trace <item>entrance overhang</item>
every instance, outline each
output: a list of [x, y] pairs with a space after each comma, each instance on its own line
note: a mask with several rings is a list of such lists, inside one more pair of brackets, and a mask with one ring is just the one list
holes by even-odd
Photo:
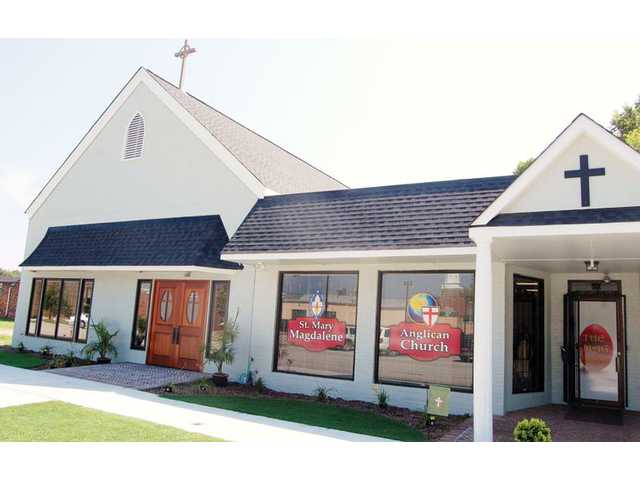
[[503, 227], [474, 227], [470, 229], [470, 237], [477, 242], [490, 242], [493, 259], [506, 263], [510, 263], [545, 271], [572, 273], [585, 271], [584, 261], [594, 259], [600, 261], [600, 272], [617, 272], [640, 271], [640, 221], [600, 224], [515, 226]]

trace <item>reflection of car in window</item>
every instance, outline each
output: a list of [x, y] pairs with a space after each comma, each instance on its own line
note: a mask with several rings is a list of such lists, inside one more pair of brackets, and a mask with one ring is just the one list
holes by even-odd
[[384, 354], [388, 353], [390, 333], [390, 329], [386, 327], [381, 327], [380, 331], [379, 340], [379, 346], [380, 352]]

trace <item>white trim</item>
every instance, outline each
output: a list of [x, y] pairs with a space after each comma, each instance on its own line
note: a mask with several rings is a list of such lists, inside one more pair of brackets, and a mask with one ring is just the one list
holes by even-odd
[[601, 235], [605, 235], [631, 233], [640, 233], [640, 222], [619, 222], [615, 223], [610, 223], [559, 225], [521, 226], [487, 227], [478, 227], [469, 229], [469, 237], [477, 243], [480, 239], [487, 238], [532, 237], [555, 236]]
[[480, 214], [472, 224], [472, 226], [485, 225], [512, 203], [533, 183], [552, 162], [582, 134], [587, 134], [595, 140], [601, 141], [606, 147], [640, 171], [640, 154], [587, 116], [581, 113], [537, 158], [535, 162], [526, 170]]
[[88, 266], [81, 265], [77, 266], [28, 266], [23, 268], [23, 270], [32, 272], [41, 271], [125, 271], [148, 272], [200, 272], [233, 275], [242, 270], [214, 268], [198, 266]]
[[75, 164], [132, 93], [142, 83], [158, 96], [161, 101], [180, 119], [184, 122], [187, 126], [231, 171], [237, 175], [258, 198], [262, 198], [266, 191], [265, 186], [222, 144], [207, 130], [175, 99], [141, 66], [100, 116], [62, 164], [51, 177], [24, 212], [31, 218], [44, 203], [64, 177]]
[[445, 248], [417, 249], [381, 250], [328, 251], [291, 252], [243, 253], [236, 253], [224, 254], [220, 257], [224, 260], [240, 262], [256, 262], [290, 260], [294, 260], [343, 259], [391, 258], [422, 257], [451, 256], [471, 256], [475, 255], [476, 247], [447, 247]]

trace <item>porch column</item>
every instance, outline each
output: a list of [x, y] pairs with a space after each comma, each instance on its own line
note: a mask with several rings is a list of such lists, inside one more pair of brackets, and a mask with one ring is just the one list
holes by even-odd
[[477, 246], [475, 274], [474, 342], [473, 393], [473, 415], [474, 441], [493, 441], [493, 370], [492, 366], [493, 324], [493, 270], [491, 244], [491, 238], [474, 239]]

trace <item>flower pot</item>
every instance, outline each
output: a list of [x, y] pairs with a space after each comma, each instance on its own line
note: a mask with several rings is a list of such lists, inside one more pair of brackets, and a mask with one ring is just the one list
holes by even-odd
[[228, 375], [224, 373], [219, 373], [217, 372], [212, 375], [212, 380], [214, 384], [215, 385], [219, 387], [223, 387], [227, 385], [228, 383]]
[[107, 364], [111, 363], [111, 359], [106, 357], [98, 357], [96, 361], [97, 364]]

